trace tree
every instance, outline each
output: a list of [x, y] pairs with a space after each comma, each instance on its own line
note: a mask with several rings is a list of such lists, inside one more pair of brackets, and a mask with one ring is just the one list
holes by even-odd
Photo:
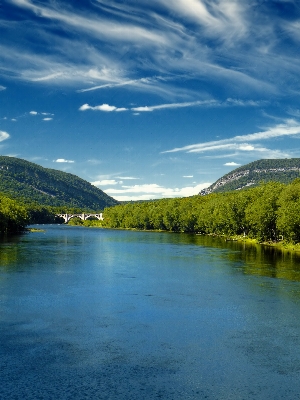
[[270, 182], [253, 189], [252, 190], [252, 201], [248, 206], [246, 210], [246, 220], [249, 226], [249, 235], [256, 238], [261, 241], [273, 240], [277, 240], [277, 223], [278, 197], [283, 189], [284, 185], [277, 182]]
[[296, 179], [294, 182], [284, 188], [281, 193], [278, 200], [278, 204], [280, 207], [277, 213], [277, 223], [278, 229], [287, 241], [300, 242], [300, 180]]

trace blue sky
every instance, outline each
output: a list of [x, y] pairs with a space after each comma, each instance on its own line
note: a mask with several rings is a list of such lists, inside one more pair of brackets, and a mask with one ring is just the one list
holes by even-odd
[[258, 159], [300, 157], [300, 2], [295, 0], [268, 1], [240, 0], [96, 0], [74, 1], [2, 0], [0, 6], [0, 154], [22, 158], [44, 166], [73, 173], [91, 182], [113, 197], [120, 200], [149, 199], [193, 195], [236, 167]]

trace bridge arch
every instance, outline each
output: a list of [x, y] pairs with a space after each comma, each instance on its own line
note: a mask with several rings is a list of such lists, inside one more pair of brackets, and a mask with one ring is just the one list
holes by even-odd
[[104, 220], [103, 215], [103, 213], [93, 214], [95, 213], [83, 213], [79, 214], [57, 214], [54, 216], [58, 217], [63, 218], [66, 224], [67, 223], [71, 220], [70, 219], [75, 217], [79, 218], [83, 220], [86, 220], [91, 217], [95, 218], [99, 220]]

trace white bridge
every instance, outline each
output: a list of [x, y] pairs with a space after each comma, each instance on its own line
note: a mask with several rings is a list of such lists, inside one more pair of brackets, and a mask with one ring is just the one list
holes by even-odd
[[96, 214], [86, 213], [83, 213], [79, 214], [56, 214], [56, 217], [60, 217], [64, 219], [65, 223], [66, 223], [71, 219], [75, 217], [79, 218], [83, 220], [87, 220], [89, 218], [95, 218], [99, 220], [104, 220], [103, 215], [102, 213]]

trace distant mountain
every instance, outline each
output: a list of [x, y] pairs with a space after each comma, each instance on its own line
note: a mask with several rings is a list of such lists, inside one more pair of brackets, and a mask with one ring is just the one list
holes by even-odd
[[283, 183], [289, 183], [295, 179], [300, 177], [300, 158], [293, 158], [291, 159], [264, 159], [253, 162], [238, 168], [223, 176], [210, 186], [199, 193], [201, 195], [205, 195], [214, 192], [225, 192], [242, 189], [251, 186], [255, 186], [262, 182], [276, 181]]
[[26, 203], [36, 202], [42, 205], [53, 206], [62, 206], [75, 207], [93, 210], [101, 210], [105, 207], [116, 205], [118, 201], [109, 196], [88, 182], [72, 174], [52, 169], [44, 168], [36, 164], [22, 159], [4, 156], [0, 156], [0, 191], [10, 197], [16, 199], [21, 199]]

